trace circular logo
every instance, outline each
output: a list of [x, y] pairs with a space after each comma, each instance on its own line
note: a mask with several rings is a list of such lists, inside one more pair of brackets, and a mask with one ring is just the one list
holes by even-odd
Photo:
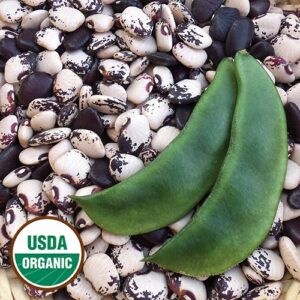
[[83, 262], [83, 245], [78, 233], [68, 223], [53, 217], [44, 217], [31, 220], [19, 229], [12, 242], [11, 249], [11, 254], [12, 266], [21, 279], [31, 286], [35, 288], [46, 290], [53, 290], [65, 286], [75, 278], [80, 270]]

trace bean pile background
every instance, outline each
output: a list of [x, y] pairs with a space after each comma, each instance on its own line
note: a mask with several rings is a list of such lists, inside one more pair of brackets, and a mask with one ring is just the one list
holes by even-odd
[[[273, 0], [196, 0], [192, 1], [88, 0], [5, 0], [0, 2], [0, 223], [0, 299], [28, 299], [32, 298], [92, 300], [105, 299], [131, 300], [138, 299], [156, 300], [173, 299], [210, 300], [300, 299], [300, 251], [296, 247], [300, 242], [300, 112], [300, 21], [295, 11], [281, 10]], [[155, 252], [165, 240], [180, 231], [191, 219], [194, 211], [168, 227], [139, 236], [117, 236], [97, 227], [68, 195], [82, 196], [98, 192], [128, 178], [154, 160], [180, 132], [185, 125], [198, 99], [214, 77], [215, 71], [222, 58], [234, 55], [240, 49], [247, 49], [264, 67], [276, 85], [286, 111], [289, 134], [289, 163], [282, 197], [274, 223], [264, 243], [244, 263], [218, 276], [207, 278], [192, 278], [172, 273], [141, 261], [147, 254]], [[86, 256], [83, 271], [67, 288], [50, 295], [21, 284], [10, 269], [9, 250], [10, 241], [18, 229], [29, 220], [42, 215], [55, 216], [69, 222], [78, 230], [85, 246]]]

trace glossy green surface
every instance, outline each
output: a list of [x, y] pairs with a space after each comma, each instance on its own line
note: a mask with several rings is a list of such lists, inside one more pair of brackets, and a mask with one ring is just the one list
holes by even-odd
[[168, 242], [156, 253], [146, 260], [156, 263], [169, 270], [195, 276], [204, 276], [222, 273], [247, 258], [261, 243], [268, 233], [274, 219], [283, 185], [287, 162], [287, 133], [285, 116], [280, 98], [274, 85], [267, 74], [254, 58], [245, 53], [239, 53], [236, 57], [235, 62], [238, 85], [238, 99], [233, 121], [230, 146], [219, 176], [212, 192], [197, 212], [192, 220], [183, 230]]
[[128, 179], [114, 186], [99, 193], [83, 197], [73, 197], [97, 225], [113, 233], [128, 235], [139, 234], [158, 229], [172, 223], [185, 215], [207, 194], [212, 187], [218, 175], [228, 147], [232, 120], [236, 99], [236, 81], [234, 75], [234, 68], [232, 60], [226, 59], [220, 64], [215, 79], [196, 106], [187, 124], [178, 137], [151, 164]]

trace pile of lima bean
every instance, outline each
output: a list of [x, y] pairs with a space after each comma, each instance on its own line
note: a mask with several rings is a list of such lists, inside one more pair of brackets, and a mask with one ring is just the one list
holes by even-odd
[[[297, 12], [279, 9], [274, 0], [73, 0], [2, 0], [0, 4], [0, 281], [0, 300], [26, 300], [40, 298], [59, 300], [140, 300], [169, 300], [174, 299], [209, 300], [299, 300], [300, 240], [300, 145], [300, 39], [300, 23]], [[86, 258], [82, 272], [66, 288], [50, 293], [34, 289], [20, 282], [11, 269], [8, 253], [10, 242], [18, 228], [29, 220], [44, 215], [53, 216], [67, 221], [78, 230], [85, 246]], [[274, 86], [259, 66], [248, 54], [239, 54], [235, 61], [224, 57], [235, 57], [236, 52], [245, 48], [263, 67], [276, 85], [286, 112], [289, 136], [288, 169], [283, 183], [287, 155], [285, 122]], [[285, 190], [279, 202], [282, 184]]]

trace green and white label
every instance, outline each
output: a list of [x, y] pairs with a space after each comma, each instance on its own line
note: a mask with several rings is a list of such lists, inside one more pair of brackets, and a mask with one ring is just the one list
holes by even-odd
[[78, 273], [82, 263], [83, 255], [83, 247], [79, 237], [75, 230], [68, 224], [58, 219], [49, 217], [35, 219], [28, 223], [18, 232], [13, 241], [11, 252], [12, 262], [15, 269], [23, 281], [32, 286], [41, 289], [56, 289], [64, 286], [70, 282]]

